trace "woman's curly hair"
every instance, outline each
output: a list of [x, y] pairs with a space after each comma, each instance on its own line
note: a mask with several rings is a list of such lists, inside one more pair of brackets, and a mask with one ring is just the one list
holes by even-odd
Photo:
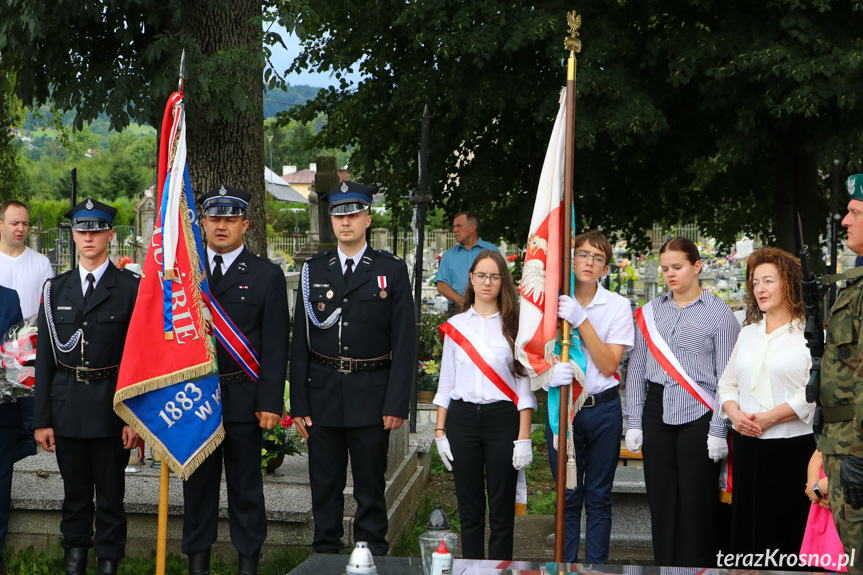
[[805, 310], [802, 292], [802, 271], [799, 259], [786, 251], [772, 247], [764, 247], [752, 253], [747, 260], [746, 284], [747, 290], [745, 301], [747, 306], [745, 325], [753, 324], [761, 320], [765, 314], [760, 310], [754, 292], [753, 277], [755, 269], [762, 264], [772, 264], [776, 266], [784, 299], [789, 308], [793, 319], [805, 320]]

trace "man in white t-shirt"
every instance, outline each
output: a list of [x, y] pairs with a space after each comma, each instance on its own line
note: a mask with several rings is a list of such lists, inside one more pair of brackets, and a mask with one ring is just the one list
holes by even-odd
[[8, 200], [0, 205], [0, 285], [17, 291], [20, 301], [23, 318], [35, 315], [38, 311], [42, 287], [45, 281], [54, 275], [52, 267], [48, 258], [25, 245], [29, 222], [29, 213], [25, 204], [17, 200]]
[[[604, 235], [594, 229], [575, 237], [572, 261], [574, 279], [572, 297], [560, 295], [557, 314], [578, 330], [586, 361], [584, 390], [586, 401], [573, 420], [573, 441], [576, 463], [577, 485], [566, 493], [564, 562], [577, 563], [578, 557], [582, 508], [586, 511], [585, 551], [584, 563], [603, 564], [608, 562], [611, 527], [611, 491], [619, 458], [622, 429], [622, 415], [618, 369], [623, 353], [632, 348], [634, 341], [634, 326], [631, 306], [628, 300], [603, 288], [598, 282], [608, 271], [608, 264], [612, 256], [612, 247]], [[556, 479], [557, 453], [553, 443], [550, 421], [546, 420], [546, 434], [552, 471]], [[571, 367], [565, 377], [556, 377], [553, 371], [549, 386], [571, 383]], [[550, 400], [547, 416], [553, 416]]]

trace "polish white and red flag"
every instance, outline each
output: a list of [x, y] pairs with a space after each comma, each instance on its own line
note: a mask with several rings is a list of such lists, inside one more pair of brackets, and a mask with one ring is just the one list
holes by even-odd
[[[565, 168], [566, 102], [565, 87], [561, 92], [559, 111], [557, 115], [543, 165], [530, 225], [522, 276], [519, 286], [520, 298], [520, 316], [516, 347], [518, 360], [524, 365], [531, 379], [533, 388], [538, 389], [547, 383], [551, 373], [558, 336], [558, 323], [557, 310], [558, 296], [562, 283], [562, 253], [565, 238], [568, 246], [571, 242], [572, 230], [564, 230], [564, 206], [563, 201]], [[584, 372], [576, 368], [576, 376], [579, 383], [584, 384]], [[578, 396], [581, 390], [577, 386], [572, 389], [572, 401]]]

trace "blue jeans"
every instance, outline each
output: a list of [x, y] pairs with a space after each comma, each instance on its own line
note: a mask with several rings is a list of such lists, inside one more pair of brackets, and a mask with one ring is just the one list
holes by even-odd
[[[615, 473], [619, 459], [622, 430], [622, 410], [620, 400], [617, 399], [579, 410], [573, 422], [573, 436], [577, 474], [576, 489], [566, 491], [564, 557], [564, 562], [571, 563], [578, 562], [582, 506], [586, 509], [585, 564], [605, 564], [608, 560], [612, 519], [611, 496]], [[546, 417], [546, 436], [552, 473], [557, 479], [557, 451], [553, 444], [553, 436]]]

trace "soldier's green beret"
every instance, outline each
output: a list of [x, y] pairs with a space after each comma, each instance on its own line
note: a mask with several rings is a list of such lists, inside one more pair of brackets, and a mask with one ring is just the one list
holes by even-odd
[[846, 186], [850, 199], [854, 199], [863, 201], [863, 174], [856, 174], [849, 177], [846, 181]]

